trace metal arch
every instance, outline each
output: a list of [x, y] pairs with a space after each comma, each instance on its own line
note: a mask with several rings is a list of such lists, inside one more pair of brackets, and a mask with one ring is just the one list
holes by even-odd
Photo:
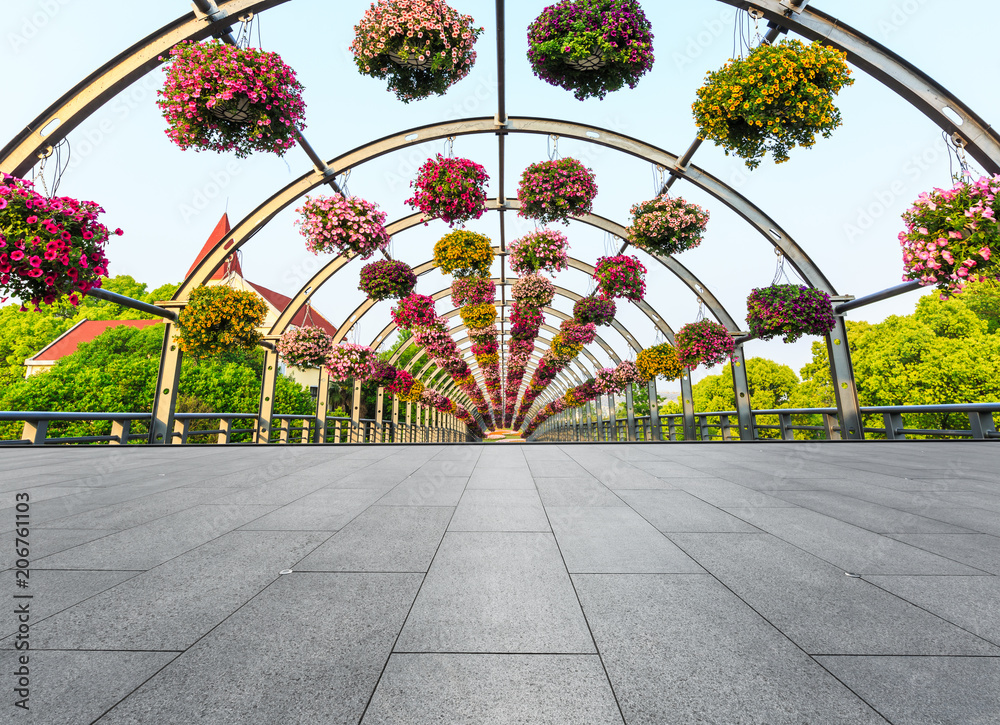
[[[929, 118], [939, 127], [951, 135], [957, 134], [965, 143], [965, 150], [991, 174], [1000, 173], [1000, 135], [989, 125], [960, 100], [918, 68], [872, 38], [845, 24], [839, 20], [810, 6], [796, 11], [788, 10], [787, 3], [780, 0], [718, 0], [723, 3], [742, 9], [753, 7], [763, 12], [765, 18], [810, 40], [820, 40], [847, 53], [849, 61], [887, 87]], [[944, 112], [947, 108], [962, 120], [958, 125]]]
[[[227, 30], [235, 18], [248, 13], [258, 13], [284, 3], [289, 0], [227, 0], [220, 9], [220, 13], [213, 16], [198, 16], [194, 11], [180, 17], [139, 41], [90, 74], [63, 95], [38, 116], [0, 151], [0, 170], [15, 176], [25, 176], [38, 160], [38, 153], [62, 140], [98, 109], [141, 77], [162, 63], [159, 58], [166, 55], [172, 47], [185, 40], [200, 40]], [[56, 119], [60, 124], [47, 135], [41, 134]]]
[[[506, 126], [499, 126], [493, 117], [480, 117], [418, 127], [374, 141], [331, 160], [328, 165], [335, 174], [396, 150], [452, 136], [493, 133], [503, 128], [505, 133], [525, 133], [563, 136], [610, 147], [672, 170], [680, 177], [687, 179], [724, 203], [753, 226], [773, 245], [782, 251], [805, 281], [835, 296], [835, 289], [801, 247], [772, 219], [729, 185], [693, 165], [680, 167], [678, 156], [641, 141], [602, 128], [552, 119], [524, 117], [510, 117]], [[204, 283], [234, 250], [239, 248], [277, 214], [300, 197], [330, 179], [322, 172], [314, 168], [276, 193], [244, 218], [206, 254], [177, 290], [173, 299], [179, 301], [187, 299], [192, 289]]]

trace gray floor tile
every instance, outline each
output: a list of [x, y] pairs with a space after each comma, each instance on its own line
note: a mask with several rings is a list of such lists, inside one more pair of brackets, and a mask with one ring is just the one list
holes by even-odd
[[468, 481], [468, 489], [501, 489], [505, 488], [516, 489], [535, 489], [535, 483], [531, 472], [526, 468], [483, 468], [481, 461]]
[[819, 657], [821, 664], [896, 725], [995, 725], [1000, 719], [1000, 658], [910, 657]]
[[767, 725], [800, 725], [807, 723], [858, 725], [885, 721], [718, 582], [706, 575], [573, 575], [573, 579], [627, 723], [658, 725], [662, 723], [741, 723]]
[[684, 491], [642, 490], [619, 490], [618, 495], [634, 510], [662, 532], [758, 532], [759, 530], [734, 516], [701, 500]]
[[445, 506], [452, 507], [457, 506], [466, 487], [469, 477], [433, 477], [421, 478], [409, 477], [378, 500], [379, 505], [418, 506]]
[[568, 569], [572, 573], [580, 572], [603, 573], [702, 573], [702, 569], [673, 543], [628, 507], [547, 507], [554, 532]]
[[453, 654], [393, 654], [361, 725], [410, 725], [435, 722], [453, 725], [476, 725], [482, 723], [530, 723], [540, 725], [622, 725], [622, 718], [600, 661], [596, 655], [475, 655]]
[[41, 528], [96, 529], [113, 530], [127, 529], [194, 506], [199, 504], [215, 502], [233, 489], [223, 488], [202, 488], [184, 487], [151, 494], [143, 497], [62, 518], [51, 520], [41, 525]]
[[[14, 708], [14, 692], [6, 692], [4, 705], [11, 722], [24, 723], [32, 725], [73, 725], [92, 722], [178, 655], [173, 653], [139, 652], [91, 652], [31, 651], [28, 664], [30, 681], [28, 711]], [[12, 674], [20, 665], [15, 662], [19, 652], [9, 650], [0, 652], [0, 665], [8, 682], [13, 679]]]
[[[846, 577], [844, 572], [791, 545], [766, 534], [679, 534], [671, 537], [688, 554], [790, 639], [810, 654], [943, 655], [1000, 655], [1000, 649], [930, 613], [861, 579]], [[994, 579], [990, 577], [943, 577], [947, 579]]]
[[683, 478], [716, 477], [711, 473], [702, 471], [695, 468], [671, 461], [665, 461], [658, 458], [657, 460], [643, 461], [637, 461], [632, 465], [658, 478]]
[[530, 470], [533, 477], [540, 478], [577, 478], [586, 477], [590, 475], [586, 469], [574, 461], [570, 460], [554, 460], [547, 459], [543, 460], [529, 461]]
[[323, 540], [325, 534], [305, 532], [252, 532], [237, 531], [228, 534], [72, 607], [32, 627], [32, 647], [51, 649], [184, 650], [278, 578], [281, 570], [289, 568]]
[[201, 505], [137, 527], [109, 535], [33, 562], [34, 568], [66, 569], [146, 570], [156, 566], [261, 516], [273, 507], [228, 505]]
[[194, 721], [218, 725], [245, 725], [249, 723], [357, 723], [377, 682], [422, 576], [411, 574], [332, 574], [302, 573], [281, 578], [99, 721], [103, 725], [154, 723], [158, 725], [188, 725]]
[[815, 512], [799, 508], [790, 509], [766, 508], [732, 508], [726, 510], [754, 525], [848, 572], [862, 574], [947, 574], [976, 575], [982, 572], [958, 563]]
[[388, 572], [426, 572], [453, 513], [453, 508], [442, 507], [387, 506], [371, 506], [295, 566], [295, 571], [365, 571]]
[[810, 509], [844, 522], [878, 533], [973, 533], [966, 529], [926, 517], [850, 497], [836, 492], [818, 491], [779, 491], [772, 495], [804, 508]]
[[317, 491], [302, 497], [291, 503], [276, 509], [269, 507], [270, 512], [258, 518], [244, 527], [245, 530], [307, 530], [336, 531], [343, 527], [378, 499], [381, 495], [377, 490], [369, 488], [343, 489], [328, 488]]
[[[36, 561], [51, 555], [103, 537], [114, 532], [103, 530], [45, 529], [36, 529], [30, 539], [32, 560]], [[0, 550], [7, 552], [12, 552], [15, 544], [15, 532], [0, 535]], [[11, 557], [7, 556], [1, 560], [4, 566], [14, 566]]]
[[795, 505], [776, 497], [720, 478], [697, 478], [685, 479], [677, 478], [668, 480], [677, 488], [683, 490], [714, 506], [725, 508], [734, 507], [759, 507], [763, 508], [782, 507], [791, 507]]
[[529, 490], [509, 489], [473, 489], [465, 492], [448, 527], [450, 531], [550, 531], [549, 524], [537, 492]]
[[400, 637], [396, 650], [406, 652], [563, 653], [592, 653], [595, 649], [552, 534], [540, 533], [447, 532]]
[[621, 498], [602, 483], [591, 477], [579, 478], [535, 478], [535, 484], [542, 501], [546, 507], [561, 506], [626, 506]]
[[1000, 575], [1000, 537], [983, 534], [897, 534], [890, 537], [915, 547], [968, 565], [977, 569], [996, 575]]

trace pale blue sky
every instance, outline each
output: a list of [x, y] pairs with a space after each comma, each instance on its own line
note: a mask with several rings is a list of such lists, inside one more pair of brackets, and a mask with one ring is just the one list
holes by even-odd
[[[773, 217], [806, 249], [841, 293], [864, 295], [900, 282], [899, 216], [922, 190], [949, 184], [949, 162], [936, 125], [865, 73], [855, 69], [856, 83], [838, 97], [845, 125], [811, 150], [797, 149], [785, 165], [766, 162], [753, 173], [712, 145], [703, 146], [693, 162], [728, 182]], [[241, 161], [234, 156], [180, 151], [168, 141], [154, 100], [163, 73], [157, 69], [118, 96], [70, 135], [74, 158], [59, 193], [96, 200], [107, 209], [106, 222], [127, 232], [110, 245], [111, 274], [129, 274], [153, 286], [181, 278], [227, 205], [233, 223], [311, 166], [301, 149], [293, 149], [283, 158], [263, 154]], [[325, 159], [385, 135], [444, 119], [496, 113], [494, 3], [490, 0], [457, 0], [451, 4], [484, 26], [475, 70], [445, 96], [403, 105], [379, 81], [357, 74], [347, 47], [369, 0], [295, 0], [260, 15], [263, 47], [280, 53], [306, 87], [307, 138]], [[731, 53], [735, 9], [714, 0], [647, 0], [642, 4], [653, 26], [656, 65], [634, 89], [583, 102], [532, 77], [526, 58], [525, 28], [547, 2], [507, 1], [508, 114], [557, 118], [610, 128], [680, 154], [697, 135], [689, 107], [705, 73], [723, 64]], [[105, 0], [6, 0], [0, 27], [0, 63], [5, 67], [0, 138], [7, 140], [68, 88], [129, 45], [190, 9], [184, 0], [147, 0], [129, 5]], [[988, 67], [998, 13], [995, 1], [969, 0], [957, 5], [947, 0], [821, 0], [812, 4], [875, 38], [927, 72], [989, 122], [1000, 120], [1000, 103]], [[743, 322], [747, 293], [772, 281], [775, 259], [769, 244], [725, 206], [683, 181], [673, 191], [708, 208], [713, 216], [704, 244], [680, 257], [717, 295], [737, 320]], [[295, 209], [287, 209], [243, 248], [246, 277], [292, 296], [319, 265], [293, 226]], [[654, 195], [649, 165], [605, 148], [563, 140], [560, 155], [579, 157], [595, 170], [600, 188], [594, 212], [627, 223], [630, 206]], [[438, 142], [382, 157], [354, 171], [350, 191], [380, 204], [391, 220], [407, 214], [408, 183], [422, 161], [443, 147]], [[657, 266], [647, 297], [674, 329], [694, 319], [698, 308], [692, 293]], [[314, 305], [339, 325], [364, 296], [356, 288], [358, 263], [317, 294]], [[545, 137], [516, 135], [508, 140], [507, 194], [513, 197], [521, 169], [546, 157]], [[439, 222], [406, 233], [394, 240], [394, 254], [414, 265], [430, 258], [432, 244], [448, 228]], [[495, 196], [498, 164], [495, 137], [459, 137], [454, 152], [486, 165]], [[768, 357], [798, 369], [809, 359], [809, 340], [794, 344], [752, 342], [747, 354]], [[568, 230], [574, 255], [592, 262], [606, 250], [603, 235], [575, 222]], [[916, 293], [858, 311], [852, 318], [875, 321], [912, 310]], [[654, 343], [653, 326], [633, 308], [619, 315], [644, 345]], [[383, 303], [363, 323], [359, 340], [367, 343], [388, 320], [389, 304]], [[571, 270], [556, 281], [585, 293], [588, 279]], [[419, 290], [429, 294], [447, 285], [444, 276], [421, 277]], [[497, 239], [496, 213], [470, 226]], [[508, 224], [508, 240], [527, 225]], [[612, 332], [607, 338], [624, 349], [624, 342]]]

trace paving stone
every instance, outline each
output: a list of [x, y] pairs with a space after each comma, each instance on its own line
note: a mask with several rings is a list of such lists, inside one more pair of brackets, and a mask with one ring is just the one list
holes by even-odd
[[841, 522], [819, 513], [799, 508], [726, 508], [729, 512], [762, 529], [848, 572], [862, 574], [946, 574], [975, 575], [983, 572], [905, 544], [896, 540]]
[[530, 461], [529, 464], [531, 475], [538, 478], [575, 478], [586, 477], [590, 475], [589, 471], [574, 461], [570, 460], [552, 460], [547, 459], [543, 460]]
[[518, 489], [535, 489], [535, 483], [531, 472], [526, 468], [503, 468], [489, 469], [483, 468], [481, 461], [468, 481], [468, 489], [501, 489], [505, 488]]
[[890, 537], [920, 549], [963, 563], [980, 570], [996, 575], [1000, 575], [1000, 537], [983, 534], [897, 534]]
[[627, 723], [655, 725], [663, 723], [741, 723], [767, 725], [801, 725], [805, 723], [856, 725], [886, 722], [856, 696], [718, 582], [704, 575], [573, 575], [582, 604]]
[[634, 510], [661, 532], [758, 532], [758, 529], [730, 514], [701, 500], [686, 492], [677, 490], [618, 490], [618, 495]]
[[[114, 532], [102, 530], [43, 529], [39, 529], [30, 536], [32, 562], [37, 561], [43, 558], [72, 548], [84, 543], [101, 538]], [[0, 535], [0, 550], [7, 552], [13, 552], [16, 536], [14, 531]], [[2, 565], [13, 567], [14, 562], [8, 553], [2, 560]]]
[[144, 525], [109, 535], [33, 562], [33, 568], [64, 569], [146, 570], [156, 566], [259, 517], [273, 507], [201, 505], [157, 520]]
[[295, 571], [365, 571], [388, 572], [426, 572], [453, 513], [453, 508], [440, 507], [391, 506], [371, 506], [295, 566]]
[[53, 528], [120, 530], [134, 527], [200, 504], [213, 502], [226, 494], [233, 489], [219, 488], [176, 488], [170, 490], [152, 494], [139, 498], [62, 518], [51, 520], [43, 524], [39, 528]]
[[642, 461], [638, 461], [633, 464], [636, 468], [640, 469], [658, 478], [684, 478], [715, 477], [713, 473], [702, 471], [690, 466], [681, 464], [673, 461], [667, 461], [657, 458], [656, 460]]
[[[995, 644], [1000, 646], [1000, 619], [996, 616], [1000, 609], [1000, 576], [869, 576], [867, 580], [895, 595]], [[1000, 657], [1000, 649], [989, 654]], [[934, 654], [948, 654], [944, 650]]]
[[935, 519], [963, 528], [972, 533], [983, 533], [995, 536], [1000, 536], [1000, 513], [979, 508], [963, 507], [940, 507], [935, 510], [933, 515]]
[[440, 506], [453, 507], [457, 506], [468, 483], [468, 477], [435, 477], [419, 478], [411, 476], [383, 496], [378, 501], [378, 505], [407, 506]]
[[[176, 657], [177, 653], [139, 652], [93, 652], [39, 651], [31, 650], [28, 663], [30, 681], [28, 711], [14, 709], [14, 693], [7, 691], [4, 705], [12, 722], [34, 725], [72, 725], [92, 722]], [[8, 683], [14, 678], [11, 674], [20, 666], [16, 660], [22, 653], [12, 650], [0, 651], [0, 665]]]
[[565, 654], [594, 653], [594, 646], [552, 534], [541, 533], [448, 532], [445, 536], [402, 632], [395, 650], [403, 652], [561, 653]]
[[437, 722], [452, 725], [477, 725], [481, 723], [530, 723], [540, 725], [622, 725], [623, 721], [599, 658], [595, 655], [478, 655], [456, 654], [393, 654], [361, 725], [408, 725]]
[[1000, 719], [1000, 658], [920, 657], [818, 657], [821, 664], [894, 724], [917, 725], [995, 725]]
[[32, 627], [32, 646], [45, 649], [182, 650], [188, 647], [278, 578], [281, 570], [290, 568], [324, 539], [325, 534], [312, 532], [252, 532], [236, 531], [221, 537], [70, 608]]
[[780, 491], [773, 494], [777, 497], [799, 506], [824, 514], [838, 520], [878, 533], [972, 533], [968, 530], [926, 517], [846, 496], [836, 492], [818, 491]]
[[535, 478], [535, 484], [543, 503], [546, 507], [561, 506], [626, 506], [621, 498], [602, 483], [592, 478], [584, 477], [579, 479], [563, 478]]
[[216, 725], [244, 725], [251, 723], [357, 723], [374, 689], [422, 577], [418, 574], [333, 574], [303, 573], [282, 577], [98, 721], [101, 725], [133, 725], [138, 722], [177, 725], [204, 722]]
[[[844, 572], [791, 545], [766, 534], [680, 534], [670, 537], [690, 556], [795, 643], [811, 654], [857, 654], [902, 655], [942, 654], [959, 655], [1000, 655], [1000, 649], [938, 617], [861, 579], [846, 577]], [[947, 579], [990, 579], [994, 577], [943, 577]]]
[[450, 531], [551, 531], [537, 491], [514, 489], [473, 489], [465, 492], [448, 527]]
[[635, 512], [628, 507], [547, 507], [550, 521], [569, 572], [613, 573], [703, 573], [702, 569], [673, 543]]
[[718, 478], [673, 478], [668, 479], [673, 486], [687, 492], [712, 505], [723, 508], [734, 507], [759, 507], [763, 508], [780, 507], [794, 507], [791, 503], [742, 485]]
[[291, 503], [276, 509], [269, 507], [270, 512], [258, 518], [244, 527], [245, 530], [311, 530], [334, 531], [339, 530], [379, 498], [381, 494], [377, 490], [369, 488], [355, 489], [323, 489], [304, 496]]

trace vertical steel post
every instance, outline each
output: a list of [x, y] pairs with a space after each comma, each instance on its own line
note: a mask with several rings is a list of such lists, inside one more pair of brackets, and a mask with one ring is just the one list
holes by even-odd
[[831, 381], [833, 385], [842, 429], [841, 434], [842, 439], [851, 440], [865, 440], [863, 421], [847, 334], [845, 319], [842, 315], [837, 315], [835, 327], [826, 337], [827, 347], [830, 364]]
[[743, 441], [755, 440], [756, 436], [753, 414], [752, 412], [745, 353], [743, 346], [738, 344], [735, 349], [731, 361], [735, 406], [737, 412], [739, 429], [739, 438]]
[[617, 415], [615, 407], [615, 401], [613, 393], [609, 393], [607, 396], [609, 407], [609, 441], [618, 442], [617, 419]]
[[175, 322], [166, 319], [160, 363], [152, 410], [148, 443], [153, 444], [170, 444], [172, 440], [178, 388], [183, 356], [181, 349], [174, 339], [177, 327]]
[[626, 402], [626, 422], [627, 438], [629, 442], [634, 442], [637, 440], [636, 433], [636, 425], [634, 403], [633, 383], [626, 384], [625, 394]]
[[384, 426], [383, 422], [384, 412], [384, 387], [378, 387], [377, 392], [376, 416], [375, 430], [376, 442], [385, 442], [383, 434]]
[[267, 444], [270, 440], [274, 403], [274, 396], [278, 371], [278, 355], [274, 349], [265, 349], [264, 367], [262, 381], [255, 440], [256, 444]]
[[405, 412], [407, 433], [404, 438], [404, 442], [411, 443], [413, 442], [412, 413], [412, 402], [407, 401]]
[[683, 413], [683, 419], [684, 439], [687, 441], [693, 441], [697, 440], [693, 402], [693, 388], [689, 370], [686, 370], [681, 378], [681, 397]]
[[601, 443], [604, 439], [603, 410], [603, 405], [600, 394], [595, 400], [595, 404], [597, 417], [597, 433], [596, 440]]
[[329, 391], [329, 376], [325, 369], [320, 368], [317, 390], [316, 423], [316, 428], [313, 440], [317, 443], [326, 443], [327, 439], [327, 419]]
[[351, 426], [352, 432], [349, 440], [353, 443], [364, 443], [360, 425], [360, 411], [362, 386], [360, 380], [355, 380], [354, 384], [352, 410], [351, 417]]
[[647, 384], [647, 388], [650, 407], [650, 420], [651, 440], [659, 442], [663, 440], [658, 407], [658, 395], [655, 375]]
[[392, 442], [396, 443], [400, 443], [399, 430], [399, 398], [393, 394], [392, 409]]

